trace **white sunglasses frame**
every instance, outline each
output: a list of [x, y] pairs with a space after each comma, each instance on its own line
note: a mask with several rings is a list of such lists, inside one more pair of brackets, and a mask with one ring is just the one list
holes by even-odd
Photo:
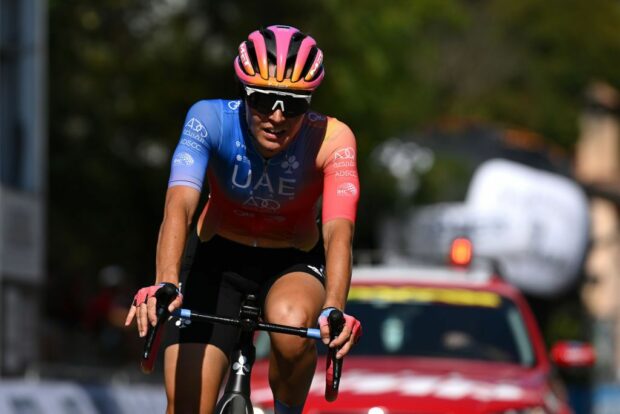
[[272, 94], [280, 96], [287, 96], [300, 99], [304, 99], [309, 105], [311, 102], [312, 95], [308, 95], [296, 94], [291, 92], [287, 92], [274, 90], [270, 90], [254, 88], [248, 86], [244, 86], [245, 91], [248, 96], [253, 93]]

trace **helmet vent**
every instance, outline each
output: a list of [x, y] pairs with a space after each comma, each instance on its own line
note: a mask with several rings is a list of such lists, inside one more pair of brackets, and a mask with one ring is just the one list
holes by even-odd
[[248, 56], [252, 66], [254, 68], [255, 72], [259, 72], [259, 69], [257, 57], [255, 49], [254, 42], [250, 41], [246, 41], [246, 47], [248, 52]]
[[285, 73], [293, 73], [295, 64], [297, 58], [297, 54], [301, 45], [302, 41], [308, 36], [300, 32], [296, 32], [292, 37], [287, 56]]
[[[314, 61], [318, 51], [318, 48], [315, 46], [313, 46], [310, 51], [307, 59], [301, 74], [301, 78], [304, 78], [308, 73]], [[319, 76], [322, 71], [322, 64], [321, 67], [317, 72], [314, 77], [315, 78]]]
[[272, 64], [276, 64], [276, 59], [277, 49], [276, 45], [275, 34], [269, 29], [262, 28], [260, 32], [265, 40], [265, 42], [268, 58], [268, 62]]

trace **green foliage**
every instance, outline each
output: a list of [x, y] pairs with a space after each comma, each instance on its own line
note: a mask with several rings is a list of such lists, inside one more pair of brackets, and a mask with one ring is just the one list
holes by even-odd
[[[231, 64], [239, 43], [256, 27], [277, 23], [293, 24], [316, 37], [325, 54], [326, 78], [312, 102], [317, 110], [335, 116], [350, 125], [358, 138], [362, 195], [357, 243], [363, 248], [372, 244], [373, 225], [382, 212], [398, 207], [395, 187], [384, 174], [372, 169], [370, 151], [387, 138], [402, 135], [443, 117], [465, 118], [531, 129], [570, 150], [577, 136], [577, 121], [583, 89], [593, 78], [620, 85], [620, 36], [620, 3], [610, 0], [513, 0], [494, 2], [487, 0], [346, 1], [340, 0], [250, 2], [237, 0], [219, 1], [179, 0], [49, 0], [50, 56], [50, 263], [54, 274], [70, 275], [92, 274], [107, 263], [120, 263], [143, 282], [152, 280], [155, 241], [162, 210], [170, 154], [177, 140], [186, 109], [197, 99], [235, 96], [236, 88]], [[440, 160], [416, 200], [458, 197], [463, 191], [463, 171], [456, 162]]]

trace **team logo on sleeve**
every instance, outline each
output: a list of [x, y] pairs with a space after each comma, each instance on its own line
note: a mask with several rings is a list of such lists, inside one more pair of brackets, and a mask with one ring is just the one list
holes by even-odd
[[346, 147], [340, 149], [334, 153], [334, 160], [350, 160], [355, 159], [355, 151], [353, 147]]
[[337, 195], [345, 197], [350, 196], [355, 196], [358, 194], [358, 190], [356, 185], [352, 183], [348, 182], [340, 185], [337, 189]]
[[355, 161], [356, 153], [354, 147], [344, 147], [346, 148], [341, 148], [336, 151], [333, 156], [334, 160], [333, 164], [335, 168], [344, 168], [355, 167], [356, 163]]
[[175, 165], [179, 165], [190, 166], [194, 164], [194, 160], [192, 156], [189, 153], [185, 152], [179, 152], [175, 157], [173, 161], [174, 166]]
[[186, 124], [183, 130], [183, 134], [199, 142], [204, 144], [208, 134], [206, 127], [196, 118], [192, 117]]

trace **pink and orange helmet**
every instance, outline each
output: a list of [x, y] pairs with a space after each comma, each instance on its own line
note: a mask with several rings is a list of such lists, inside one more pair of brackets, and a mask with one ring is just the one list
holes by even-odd
[[293, 27], [281, 25], [273, 25], [266, 28], [252, 32], [245, 41], [240, 44], [238, 54], [234, 61], [236, 75], [243, 84], [252, 87], [286, 89], [311, 92], [320, 84], [324, 76], [323, 59], [322, 51], [317, 47], [314, 39]]

